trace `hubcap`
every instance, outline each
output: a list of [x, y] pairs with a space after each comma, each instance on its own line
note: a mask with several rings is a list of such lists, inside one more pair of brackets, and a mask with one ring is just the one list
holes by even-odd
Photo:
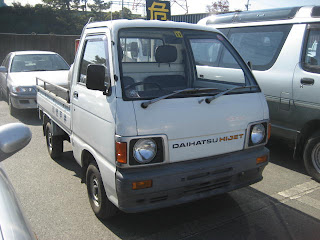
[[320, 143], [317, 143], [313, 149], [311, 155], [312, 162], [314, 167], [319, 174], [320, 172]]
[[49, 149], [50, 149], [51, 152], [52, 148], [52, 133], [49, 131], [48, 130], [47, 137], [48, 141], [47, 139]]
[[100, 204], [99, 203], [99, 194], [98, 196], [99, 190], [99, 183], [97, 178], [95, 177], [97, 176], [92, 176], [91, 185], [91, 193], [92, 197], [91, 195], [94, 204], [95, 204], [98, 208]]

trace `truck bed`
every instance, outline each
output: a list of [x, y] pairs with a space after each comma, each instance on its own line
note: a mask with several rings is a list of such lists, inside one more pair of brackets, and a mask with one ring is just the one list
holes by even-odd
[[43, 79], [37, 78], [37, 100], [38, 108], [50, 118], [63, 130], [68, 134], [71, 135], [70, 106], [70, 93], [69, 89], [64, 87], [53, 84]]

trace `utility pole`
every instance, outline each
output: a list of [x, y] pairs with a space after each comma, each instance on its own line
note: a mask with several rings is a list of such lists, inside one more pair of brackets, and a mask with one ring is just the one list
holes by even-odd
[[186, 11], [185, 14], [188, 14], [188, 7], [187, 0], [170, 0], [171, 4], [172, 7], [175, 3], [176, 4], [182, 8], [182, 9]]
[[125, 0], [122, 0], [122, 4], [121, 17], [123, 20], [124, 16], [124, 12], [123, 14], [124, 6], [124, 2], [123, 1]]
[[247, 4], [245, 4], [246, 9], [248, 12], [249, 8], [249, 6], [252, 4], [249, 4], [249, 1], [251, 0], [247, 0]]

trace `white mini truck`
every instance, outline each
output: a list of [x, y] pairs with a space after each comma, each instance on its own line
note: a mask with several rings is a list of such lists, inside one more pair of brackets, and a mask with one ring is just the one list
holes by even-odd
[[[265, 147], [269, 134], [269, 114], [266, 100], [249, 68], [226, 38], [219, 32], [209, 27], [183, 23], [137, 20], [115, 20], [117, 21], [89, 23], [84, 28], [73, 66], [70, 71], [70, 88], [66, 89], [50, 83], [44, 79], [38, 79], [37, 102], [49, 153], [52, 158], [60, 158], [63, 151], [63, 140], [69, 140], [72, 146], [74, 157], [81, 167], [91, 206], [97, 217], [105, 219], [114, 215], [119, 209], [125, 212], [139, 212], [171, 206], [220, 194], [249, 185], [262, 180], [262, 173], [269, 160], [269, 151]], [[238, 68], [229, 68], [227, 63], [223, 66], [215, 63], [222, 58], [233, 65], [237, 63]], [[56, 87], [57, 91], [47, 90]]]

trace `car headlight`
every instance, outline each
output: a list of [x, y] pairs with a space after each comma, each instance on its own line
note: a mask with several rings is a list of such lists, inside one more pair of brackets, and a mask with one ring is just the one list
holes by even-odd
[[265, 126], [262, 124], [257, 124], [252, 127], [250, 139], [253, 145], [255, 145], [261, 143], [265, 138], [265, 132], [266, 134]]
[[12, 87], [12, 91], [15, 93], [36, 93], [36, 90], [32, 87], [23, 87], [17, 86], [19, 87]]
[[133, 155], [136, 161], [140, 163], [148, 163], [153, 160], [156, 155], [157, 151], [157, 146], [154, 140], [150, 139], [139, 139], [135, 144], [133, 148]]

